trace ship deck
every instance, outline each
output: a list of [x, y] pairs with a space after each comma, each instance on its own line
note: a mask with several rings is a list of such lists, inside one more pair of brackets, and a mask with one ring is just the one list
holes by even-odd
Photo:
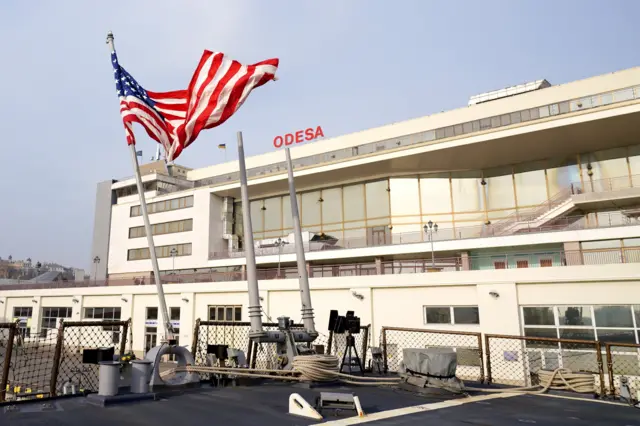
[[[8, 426], [66, 425], [70, 426], [155, 425], [182, 425], [231, 424], [235, 426], [306, 425], [323, 423], [337, 425], [368, 423], [374, 425], [395, 425], [434, 424], [445, 426], [489, 425], [493, 426], [531, 424], [542, 425], [575, 425], [640, 426], [640, 411], [632, 407], [594, 400], [570, 398], [559, 396], [518, 395], [514, 396], [496, 393], [476, 394], [468, 398], [446, 394], [426, 396], [395, 389], [368, 387], [326, 387], [311, 389], [293, 385], [275, 383], [241, 387], [212, 388], [207, 385], [175, 394], [162, 396], [155, 400], [118, 404], [102, 407], [91, 404], [88, 398], [78, 397], [23, 403], [5, 407], [0, 412], [0, 425]], [[288, 414], [288, 398], [291, 393], [298, 393], [313, 405], [320, 391], [327, 392], [353, 392], [360, 398], [366, 417], [357, 419], [354, 412], [337, 413], [327, 410], [322, 412], [325, 420], [317, 421]]]

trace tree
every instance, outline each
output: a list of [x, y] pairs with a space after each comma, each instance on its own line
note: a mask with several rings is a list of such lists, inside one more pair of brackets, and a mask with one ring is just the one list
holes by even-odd
[[11, 262], [13, 258], [12, 259], [12, 255], [9, 255], [8, 258], [9, 261]]

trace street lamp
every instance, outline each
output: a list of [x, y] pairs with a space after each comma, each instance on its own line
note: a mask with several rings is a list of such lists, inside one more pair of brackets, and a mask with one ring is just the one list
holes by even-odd
[[274, 243], [278, 248], [278, 261], [277, 274], [277, 278], [280, 278], [281, 262], [281, 248], [284, 246], [285, 242], [282, 238], [279, 237]]
[[175, 246], [170, 250], [170, 254], [172, 258], [172, 269], [174, 276], [175, 274], [175, 258], [178, 252]]
[[438, 225], [430, 220], [427, 224], [425, 224], [423, 228], [425, 233], [427, 234], [431, 243], [432, 261], [432, 267], [435, 267], [434, 243], [433, 240], [433, 232], [437, 233], [438, 227]]
[[97, 268], [100, 261], [101, 260], [99, 256], [95, 256], [93, 260], [94, 266], [94, 285], [96, 284], [97, 280]]

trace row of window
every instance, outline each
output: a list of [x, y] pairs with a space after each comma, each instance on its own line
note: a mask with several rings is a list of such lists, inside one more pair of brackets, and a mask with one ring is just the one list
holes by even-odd
[[523, 329], [525, 336], [536, 337], [545, 337], [584, 340], [596, 340], [612, 342], [637, 343], [640, 331], [640, 305], [576, 305], [570, 306], [562, 305], [560, 306], [546, 306], [522, 307]]
[[[185, 243], [183, 244], [179, 244], [155, 247], [157, 258], [166, 258], [176, 256], [188, 256], [192, 254], [192, 243]], [[149, 248], [140, 248], [136, 249], [132, 249], [128, 250], [127, 258], [129, 261], [150, 259], [150, 255]]]
[[[152, 235], [159, 235], [183, 232], [192, 231], [193, 227], [193, 219], [186, 219], [156, 224], [151, 225], [152, 231]], [[146, 236], [145, 226], [139, 226], [137, 227], [133, 227], [129, 229], [129, 238], [137, 238]]]
[[480, 324], [478, 306], [424, 306], [424, 320], [425, 324], [467, 324]]
[[[147, 204], [147, 209], [149, 214], [171, 211], [186, 208], [193, 207], [193, 203], [194, 199], [192, 195], [178, 198], [150, 203]], [[132, 206], [130, 210], [130, 217], [134, 217], [141, 216], [141, 208], [138, 204], [138, 206]]]

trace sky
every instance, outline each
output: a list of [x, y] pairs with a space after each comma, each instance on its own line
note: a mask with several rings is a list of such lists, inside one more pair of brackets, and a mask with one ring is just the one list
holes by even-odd
[[[112, 30], [120, 63], [149, 91], [185, 89], [204, 49], [222, 52], [245, 64], [279, 57], [278, 80], [255, 90], [237, 113], [222, 126], [206, 131], [177, 159], [179, 164], [195, 168], [223, 162], [225, 156], [216, 146], [226, 142], [228, 159], [236, 158], [235, 133], [243, 131], [247, 156], [271, 151], [273, 136], [320, 125], [328, 138], [464, 106], [471, 95], [543, 78], [558, 84], [640, 65], [639, 31], [640, 1], [545, 0], [467, 0], [327, 0], [319, 1], [277, 0], [112, 0], [107, 3], [83, 0], [4, 0], [0, 8], [0, 95], [0, 257], [27, 258], [89, 269], [96, 183], [133, 175], [104, 36]], [[147, 162], [157, 146], [137, 127], [138, 146]]]

